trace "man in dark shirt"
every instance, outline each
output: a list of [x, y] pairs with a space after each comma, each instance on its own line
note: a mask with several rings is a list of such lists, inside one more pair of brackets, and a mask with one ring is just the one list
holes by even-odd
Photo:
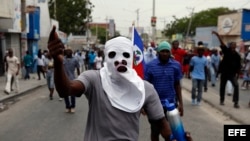
[[212, 34], [215, 34], [218, 38], [221, 44], [220, 46], [223, 54], [223, 58], [220, 65], [219, 72], [221, 74], [220, 91], [220, 105], [224, 105], [225, 87], [228, 80], [231, 81], [232, 84], [234, 88], [233, 100], [235, 109], [236, 108], [239, 108], [238, 99], [239, 101], [239, 88], [238, 79], [240, 74], [241, 64], [241, 59], [240, 55], [236, 52], [236, 43], [234, 42], [229, 43], [229, 47], [228, 48], [222, 40], [220, 36], [217, 32], [213, 31]]

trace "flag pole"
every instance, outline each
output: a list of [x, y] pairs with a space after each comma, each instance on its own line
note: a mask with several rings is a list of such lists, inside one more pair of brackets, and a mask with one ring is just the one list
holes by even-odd
[[132, 25], [132, 32], [131, 39], [134, 46], [134, 34], [135, 26], [135, 22], [133, 20]]

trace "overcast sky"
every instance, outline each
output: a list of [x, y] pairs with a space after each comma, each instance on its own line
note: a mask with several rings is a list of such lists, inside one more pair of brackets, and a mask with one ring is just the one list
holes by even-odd
[[[135, 24], [144, 27], [144, 31], [149, 32], [151, 31], [150, 19], [153, 14], [153, 0], [90, 0], [95, 6], [92, 13], [93, 22], [105, 22], [106, 19], [114, 19], [116, 26], [116, 30], [120, 31], [121, 34], [127, 36], [128, 34], [128, 29], [131, 25], [134, 20]], [[157, 18], [157, 22], [156, 29], [163, 29], [164, 23], [168, 23], [169, 21], [173, 20], [172, 16], [174, 15], [178, 18], [183, 18], [181, 17], [189, 16], [192, 10], [190, 9], [194, 8], [194, 12], [198, 12], [202, 10], [205, 10], [209, 8], [215, 8], [223, 6], [224, 7], [228, 7], [232, 9], [250, 8], [250, 0], [155, 0], [155, 15]], [[136, 10], [139, 9], [139, 21], [137, 24], [137, 15]]]

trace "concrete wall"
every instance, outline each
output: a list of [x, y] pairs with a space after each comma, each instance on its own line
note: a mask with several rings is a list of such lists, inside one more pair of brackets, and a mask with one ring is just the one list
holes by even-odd
[[41, 37], [39, 41], [38, 40], [38, 45], [39, 49], [46, 50], [47, 50], [47, 47], [48, 37]]
[[6, 44], [6, 49], [13, 48], [15, 56], [17, 56], [21, 61], [21, 56], [20, 52], [21, 54], [20, 47], [20, 33], [7, 33], [5, 34]]

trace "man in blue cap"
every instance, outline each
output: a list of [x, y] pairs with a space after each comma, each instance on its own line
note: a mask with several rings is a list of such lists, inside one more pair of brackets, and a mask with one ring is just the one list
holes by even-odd
[[207, 69], [207, 60], [205, 56], [203, 55], [204, 53], [205, 47], [202, 45], [198, 45], [200, 46], [196, 47], [197, 53], [197, 55], [196, 55], [191, 58], [190, 65], [190, 70], [192, 81], [192, 97], [191, 95], [192, 101], [192, 105], [197, 105], [199, 106], [202, 99], [202, 88], [203, 88], [206, 77]]
[[[159, 44], [157, 48], [158, 57], [153, 60], [146, 65], [145, 74], [145, 80], [149, 81], [153, 85], [157, 92], [161, 101], [165, 114], [166, 116], [166, 110], [165, 104], [167, 100], [171, 103], [175, 103], [180, 113], [180, 116], [183, 116], [183, 105], [180, 82], [182, 78], [182, 74], [181, 67], [180, 63], [172, 58], [171, 55], [171, 46], [168, 42], [164, 41]], [[154, 140], [159, 140], [159, 136], [160, 132], [159, 127], [155, 126], [151, 121], [151, 139]]]

